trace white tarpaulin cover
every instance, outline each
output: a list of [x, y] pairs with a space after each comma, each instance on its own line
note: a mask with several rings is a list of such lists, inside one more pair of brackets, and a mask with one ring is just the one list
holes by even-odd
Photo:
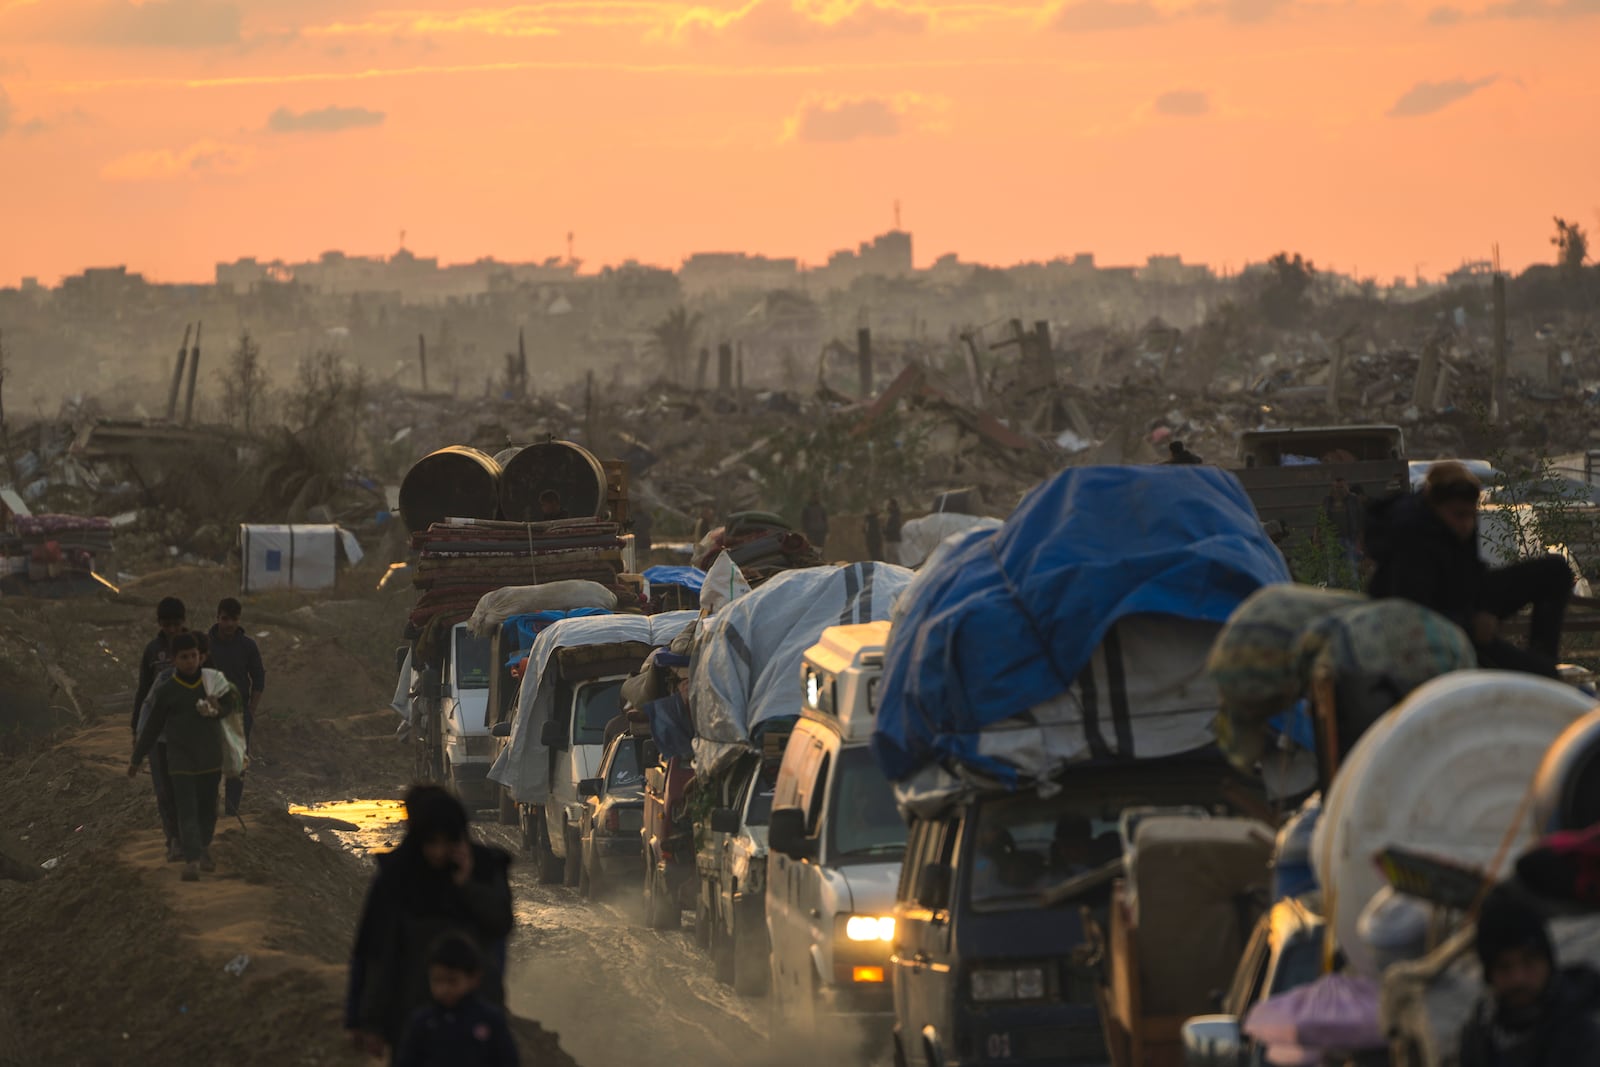
[[800, 678], [803, 656], [828, 627], [888, 620], [896, 599], [914, 578], [910, 570], [882, 563], [862, 563], [841, 567], [818, 567], [785, 572], [728, 604], [701, 625], [692, 657], [689, 700], [695, 723], [695, 765], [698, 774], [714, 774], [737, 753], [750, 744], [754, 728], [766, 720], [799, 714], [804, 696]]
[[319, 590], [333, 587], [336, 579], [341, 530], [335, 525], [245, 525], [240, 528], [243, 592], [252, 593], [273, 590]]
[[534, 642], [518, 697], [511, 737], [489, 772], [490, 779], [506, 787], [519, 803], [542, 804], [549, 794], [549, 752], [541, 740], [544, 724], [552, 718], [558, 680], [546, 668], [559, 649], [634, 642], [663, 647], [698, 618], [696, 611], [678, 611], [651, 616], [633, 615], [590, 616], [559, 621], [546, 628]]
[[[1050, 777], [1064, 765], [1099, 758], [1160, 758], [1198, 750], [1214, 742], [1212, 724], [1218, 711], [1218, 694], [1205, 669], [1206, 657], [1221, 625], [1166, 616], [1133, 616], [1120, 621], [1093, 655], [1088, 670], [1064, 693], [1022, 715], [990, 725], [978, 736], [978, 753], [1012, 766], [1023, 783]], [[971, 790], [994, 786], [970, 771], [958, 774], [935, 763], [895, 787], [902, 810], [930, 817]]]
[[611, 611], [616, 608], [617, 600], [615, 593], [598, 583], [584, 580], [561, 580], [538, 585], [505, 587], [486, 594], [480, 599], [467, 623], [469, 630], [478, 637], [489, 638], [512, 616], [549, 611], [570, 611], [581, 608], [591, 608]]
[[977, 529], [997, 529], [1003, 524], [997, 519], [948, 512], [933, 514], [903, 523], [899, 562], [905, 566], [915, 568], [924, 563], [941, 543], [954, 535]]

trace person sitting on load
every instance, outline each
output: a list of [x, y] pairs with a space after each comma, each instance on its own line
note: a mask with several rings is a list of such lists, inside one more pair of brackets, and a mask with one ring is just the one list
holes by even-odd
[[540, 494], [539, 501], [541, 521], [567, 520], [570, 516], [564, 508], [559, 493], [553, 490], [546, 490]]
[[[1569, 565], [1560, 557], [1548, 554], [1491, 570], [1479, 555], [1477, 519], [1482, 484], [1462, 463], [1449, 461], [1435, 464], [1428, 472], [1420, 493], [1404, 493], [1378, 501], [1372, 507], [1366, 527], [1366, 552], [1376, 565], [1367, 591], [1376, 598], [1403, 597], [1444, 615], [1462, 627], [1472, 639], [1481, 667], [1527, 672], [1556, 679], [1563, 616], [1574, 585]], [[1520, 649], [1500, 635], [1500, 622], [1529, 606], [1533, 607], [1528, 650]]]

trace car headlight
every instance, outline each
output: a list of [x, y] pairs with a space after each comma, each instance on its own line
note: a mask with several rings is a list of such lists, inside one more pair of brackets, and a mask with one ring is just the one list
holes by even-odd
[[971, 972], [970, 987], [972, 999], [977, 1002], [991, 1002], [1011, 1000], [1042, 1000], [1046, 995], [1044, 970], [1038, 966], [1025, 968], [981, 969]]
[[895, 933], [895, 921], [894, 917], [852, 916], [846, 922], [846, 937], [853, 942], [893, 941]]

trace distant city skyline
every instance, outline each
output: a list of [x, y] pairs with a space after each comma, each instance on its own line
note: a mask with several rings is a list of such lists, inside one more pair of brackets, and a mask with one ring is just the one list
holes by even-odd
[[384, 253], [406, 229], [409, 245], [448, 262], [564, 256], [568, 231], [590, 265], [636, 260], [672, 267], [697, 251], [738, 250], [816, 262], [890, 226], [899, 200], [922, 267], [944, 253], [999, 266], [1091, 251], [1105, 264], [1136, 264], [1157, 253], [1232, 269], [1284, 249], [1371, 278], [1441, 274], [1498, 246], [1507, 270], [1551, 260], [1552, 215], [1600, 230], [1600, 82], [1593, 75], [1600, 9], [1592, 0], [774, 0], [159, 0], [0, 0], [0, 285], [123, 262], [158, 281], [199, 281], [238, 255], [302, 260], [330, 248]]

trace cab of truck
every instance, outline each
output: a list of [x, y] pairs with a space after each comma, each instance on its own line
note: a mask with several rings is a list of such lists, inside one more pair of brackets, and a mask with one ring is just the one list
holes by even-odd
[[1149, 808], [1227, 810], [1238, 777], [1219, 755], [1210, 753], [1078, 767], [1047, 790], [980, 791], [935, 814], [913, 817], [894, 909], [894, 1038], [898, 1062], [921, 1067], [966, 1067], [1017, 1063], [1102, 1064], [1113, 1061], [1107, 1042], [1104, 954], [1094, 951], [1095, 929], [1108, 929], [1132, 814]]
[[768, 833], [769, 849], [766, 914], [771, 947], [770, 980], [776, 1033], [800, 1032], [846, 1018], [885, 1033], [892, 1017], [891, 948], [895, 938], [894, 900], [907, 834], [891, 788], [869, 751], [889, 622], [828, 628], [804, 657], [802, 675], [804, 703], [778, 772]]
[[440, 674], [439, 706], [441, 774], [469, 807], [491, 807], [496, 799], [496, 789], [486, 778], [496, 753], [489, 720], [491, 675], [492, 671], [490, 641], [474, 635], [463, 622], [453, 627]]

